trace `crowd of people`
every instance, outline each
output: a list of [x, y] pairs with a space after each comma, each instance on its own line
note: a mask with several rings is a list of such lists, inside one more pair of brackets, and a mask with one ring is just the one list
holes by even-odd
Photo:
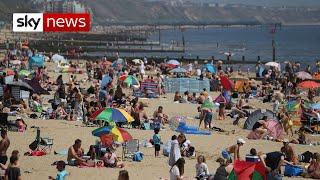
[[[45, 100], [40, 92], [33, 92], [27, 102], [22, 99], [17, 100], [13, 95], [13, 89], [4, 82], [8, 74], [3, 73], [0, 77], [0, 81], [4, 88], [2, 103], [0, 107], [2, 113], [16, 115], [16, 121], [5, 124], [11, 127], [16, 127], [18, 132], [24, 132], [28, 127], [23, 117], [37, 119], [38, 113], [45, 119], [55, 119], [71, 121], [81, 121], [86, 125], [105, 126], [104, 122], [92, 118], [93, 114], [98, 110], [105, 107], [120, 108], [129, 113], [134, 119], [130, 126], [139, 129], [146, 129], [145, 124], [152, 122], [154, 129], [152, 140], [155, 151], [154, 155], [159, 158], [162, 145], [161, 131], [169, 124], [170, 118], [167, 114], [165, 107], [159, 106], [154, 110], [152, 116], [145, 111], [146, 104], [140, 101], [139, 97], [132, 97], [130, 93], [140, 91], [144, 98], [152, 94], [157, 93], [156, 98], [165, 94], [164, 82], [167, 77], [182, 77], [175, 74], [170, 73], [171, 66], [167, 66], [166, 63], [157, 64], [153, 62], [146, 63], [146, 59], [138, 65], [129, 61], [119, 59], [112, 63], [106, 60], [79, 62], [69, 62], [69, 66], [76, 68], [84, 66], [87, 74], [84, 79], [72, 74], [66, 82], [61, 74], [56, 79], [50, 76], [47, 67], [37, 67], [30, 74], [30, 78], [36, 80], [45, 91], [52, 92], [53, 98], [49, 100], [52, 106], [44, 108]], [[218, 62], [212, 65], [218, 70], [215, 74], [203, 71], [199, 65], [195, 66], [196, 70], [193, 70], [193, 64], [189, 64], [186, 77], [195, 75], [200, 81], [207, 77], [210, 82], [210, 89], [205, 89], [199, 94], [187, 91], [182, 94], [175, 92], [172, 102], [198, 104], [199, 128], [204, 121], [204, 129], [211, 129], [215, 119], [213, 114], [218, 114], [216, 119], [223, 121], [230, 115], [234, 125], [238, 125], [242, 118], [247, 118], [256, 108], [249, 103], [254, 99], [266, 103], [272, 103], [274, 116], [278, 118], [281, 125], [289, 139], [284, 138], [275, 140], [285, 143], [279, 151], [264, 153], [251, 149], [249, 156], [257, 156], [256, 160], [263, 164], [267, 173], [267, 177], [281, 178], [280, 167], [285, 164], [297, 164], [302, 162], [310, 164], [304, 173], [303, 177], [320, 178], [320, 153], [313, 153], [307, 162], [298, 157], [304, 157], [305, 153], [298, 155], [289, 143], [302, 144], [309, 144], [306, 133], [310, 131], [315, 132], [320, 130], [313, 126], [300, 128], [296, 139], [293, 127], [292, 112], [282, 105], [293, 99], [301, 110], [301, 120], [308, 120], [313, 117], [315, 124], [320, 122], [320, 113], [318, 109], [312, 108], [308, 104], [317, 102], [315, 89], [310, 88], [305, 96], [298, 91], [298, 84], [304, 81], [295, 74], [302, 69], [297, 63], [287, 62], [283, 72], [277, 67], [269, 67], [261, 71], [263, 66], [259, 61], [256, 66], [257, 77], [263, 79], [261, 84], [253, 80], [248, 80], [244, 83], [240, 92], [226, 88], [222, 81], [222, 77], [231, 78], [234, 69], [228, 66], [223, 70], [222, 63]], [[216, 172], [210, 170], [206, 163], [206, 157], [196, 153], [196, 149], [182, 132], [179, 136], [174, 135], [171, 139], [168, 164], [170, 165], [170, 180], [177, 180], [184, 179], [184, 166], [186, 162], [184, 158], [197, 157], [196, 170], [195, 176], [199, 179], [227, 179], [231, 172], [236, 161], [244, 159], [239, 150], [247, 143], [244, 139], [239, 138], [234, 145], [225, 148], [221, 153], [221, 157], [216, 160], [220, 165]], [[103, 155], [98, 155], [94, 146], [90, 146], [87, 154], [82, 147], [81, 140], [77, 139], [67, 152], [67, 163], [60, 161], [56, 162], [58, 173], [56, 178], [50, 176], [49, 179], [63, 179], [69, 174], [65, 169], [66, 165], [73, 166], [97, 166], [113, 168], [124, 168], [125, 164], [117, 156], [113, 148], [106, 150]], [[5, 172], [5, 178], [12, 180], [21, 179], [18, 150], [13, 151], [7, 167], [8, 158], [7, 153], [10, 143], [6, 131], [2, 129], [0, 145], [0, 166]], [[15, 69], [12, 82], [19, 82], [24, 80], [23, 76], [18, 74], [19, 70], [27, 69], [28, 57], [38, 53], [21, 47], [18, 52], [7, 51], [5, 60], [1, 62], [3, 67]], [[270, 139], [267, 121], [270, 120], [268, 116], [264, 116], [255, 122], [251, 130], [257, 135], [257, 139]], [[155, 92], [150, 92], [149, 90], [136, 88], [134, 84], [129, 84], [120, 79], [120, 77], [134, 76], [140, 84], [147, 81], [156, 85]], [[121, 170], [118, 178], [122, 180], [129, 179], [128, 172]], [[21, 60], [21, 64], [13, 67], [10, 63], [9, 59]], [[201, 106], [208, 102], [213, 103], [217, 108], [216, 112], [214, 106], [202, 108]], [[217, 91], [219, 95], [215, 100], [210, 95], [210, 91]], [[306, 71], [312, 74], [311, 67], [307, 66]], [[151, 76], [146, 71], [156, 71]], [[238, 75], [245, 75], [241, 71], [237, 71]], [[117, 126], [122, 127], [123, 123], [117, 123]], [[104, 83], [106, 76], [108, 80]], [[235, 103], [233, 99], [238, 99]]]

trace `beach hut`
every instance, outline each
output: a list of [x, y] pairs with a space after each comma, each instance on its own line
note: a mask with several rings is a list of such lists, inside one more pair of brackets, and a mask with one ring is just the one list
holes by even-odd
[[41, 55], [36, 55], [29, 58], [29, 68], [31, 69], [35, 67], [37, 68], [38, 67], [44, 67], [44, 57]]

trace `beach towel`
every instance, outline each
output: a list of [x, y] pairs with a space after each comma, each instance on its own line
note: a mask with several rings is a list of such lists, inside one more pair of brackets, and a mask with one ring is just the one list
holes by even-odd
[[65, 156], [68, 154], [68, 150], [62, 150], [58, 151], [54, 151], [55, 156], [56, 155], [60, 155]]
[[177, 140], [176, 140], [172, 141], [169, 157], [169, 161], [168, 162], [171, 167], [172, 167], [179, 158], [181, 158], [181, 154], [179, 144]]
[[104, 167], [104, 165], [103, 161], [98, 160], [100, 161], [90, 160], [86, 163], [88, 163], [88, 166], [86, 166], [82, 164], [83, 165], [79, 165], [76, 167], [81, 168], [100, 168]]

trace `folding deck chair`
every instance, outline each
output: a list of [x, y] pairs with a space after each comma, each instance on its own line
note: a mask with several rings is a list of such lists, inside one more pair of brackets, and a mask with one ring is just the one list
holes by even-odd
[[35, 141], [32, 142], [29, 146], [29, 148], [33, 151], [39, 150], [44, 152], [46, 153], [50, 153], [53, 145], [53, 139], [51, 138], [45, 137], [41, 137], [40, 128], [37, 128], [36, 134], [36, 138]]
[[135, 153], [139, 151], [139, 141], [138, 139], [134, 139], [132, 140], [131, 140], [122, 144], [123, 149], [122, 154], [122, 158], [123, 160], [130, 159], [132, 160]]

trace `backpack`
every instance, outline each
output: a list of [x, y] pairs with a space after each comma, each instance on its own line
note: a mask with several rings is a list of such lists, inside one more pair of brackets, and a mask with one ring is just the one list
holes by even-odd
[[135, 154], [134, 152], [133, 161], [141, 162], [143, 159], [143, 153], [141, 152], [136, 152]]

